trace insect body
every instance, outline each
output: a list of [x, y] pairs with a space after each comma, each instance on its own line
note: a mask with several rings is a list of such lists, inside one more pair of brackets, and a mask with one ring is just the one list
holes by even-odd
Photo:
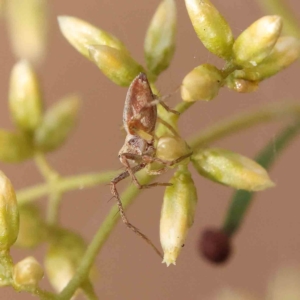
[[[155, 186], [167, 186], [171, 184], [167, 183], [154, 183], [146, 185], [141, 185], [134, 174], [156, 160], [165, 166], [171, 166], [191, 155], [187, 154], [173, 161], [165, 161], [156, 157], [155, 158], [154, 135], [155, 127], [158, 119], [157, 114], [157, 104], [160, 103], [168, 111], [178, 114], [178, 112], [172, 110], [163, 102], [156, 97], [152, 92], [145, 74], [141, 73], [133, 80], [127, 92], [123, 115], [123, 122], [124, 128], [127, 134], [124, 145], [119, 152], [119, 158], [122, 164], [126, 167], [126, 171], [122, 173], [112, 180], [110, 184], [112, 195], [116, 198], [121, 217], [126, 226], [136, 233], [149, 243], [160, 256], [162, 256], [159, 251], [148, 238], [129, 222], [125, 214], [116, 186], [118, 182], [130, 175], [135, 185], [140, 189]], [[148, 169], [148, 173], [157, 175], [165, 171], [165, 167], [163, 169], [152, 172]], [[173, 131], [172, 127], [165, 122], [163, 124]]]

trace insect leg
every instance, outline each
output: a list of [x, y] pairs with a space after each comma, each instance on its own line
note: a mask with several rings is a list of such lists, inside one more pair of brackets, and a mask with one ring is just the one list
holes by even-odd
[[141, 156], [136, 154], [126, 153], [124, 153], [120, 155], [120, 159], [122, 163], [126, 166], [127, 171], [131, 177], [134, 183], [139, 189], [143, 189], [152, 187], [157, 186], [169, 186], [173, 184], [167, 183], [163, 183], [157, 182], [149, 184], [143, 185], [140, 184], [135, 175], [135, 169], [130, 167], [128, 160], [129, 159], [138, 161], [139, 160], [144, 159], [143, 163], [141, 165], [145, 166], [144, 167], [148, 164], [149, 158], [151, 158], [151, 156], [145, 155]]
[[[118, 192], [116, 188], [117, 183], [129, 176], [131, 174], [127, 171], [125, 171], [113, 179], [110, 183], [110, 187], [112, 195], [116, 198], [117, 202], [117, 204], [120, 214], [122, 220], [126, 227], [130, 229], [134, 232], [149, 244], [154, 250], [161, 258], [163, 257], [161, 253], [147, 236], [140, 232], [139, 229], [129, 222], [126, 215]], [[140, 170], [146, 166], [144, 164], [140, 164], [135, 168], [131, 171], [136, 172]]]

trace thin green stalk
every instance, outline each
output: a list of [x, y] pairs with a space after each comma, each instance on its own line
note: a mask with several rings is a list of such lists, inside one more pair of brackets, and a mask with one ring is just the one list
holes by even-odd
[[[110, 182], [110, 180], [120, 173], [116, 171], [106, 171], [108, 172], [103, 172], [72, 176], [64, 178], [62, 177], [57, 184], [57, 191], [63, 193], [69, 191], [87, 188], [96, 186], [100, 184], [104, 184]], [[31, 202], [37, 199], [50, 193], [50, 185], [47, 183], [41, 184], [31, 187], [23, 189], [17, 192], [17, 198], [20, 205]]]
[[[88, 247], [73, 278], [65, 288], [59, 295], [59, 300], [65, 300], [70, 299], [79, 286], [81, 286], [84, 281], [87, 277], [90, 269], [94, 262], [95, 258], [112, 231], [116, 225], [120, 217], [117, 206], [114, 205], [102, 223]], [[130, 205], [135, 198], [140, 192], [135, 186], [131, 185], [121, 194], [121, 197], [124, 209]], [[149, 176], [145, 176], [141, 183], [146, 184], [151, 181]]]
[[283, 17], [284, 21], [283, 31], [290, 35], [300, 38], [300, 25], [299, 21], [296, 16], [293, 12], [288, 6], [284, 0], [258, 0], [257, 2], [267, 13], [281, 15], [279, 16]]
[[47, 221], [49, 225], [55, 225], [58, 221], [58, 214], [61, 201], [62, 197], [62, 193], [56, 191], [52, 191], [50, 195], [49, 194], [47, 213]]
[[[206, 130], [191, 142], [194, 148], [207, 142], [211, 142], [228, 134], [242, 129], [246, 127], [255, 125], [259, 123], [266, 122], [286, 116], [300, 116], [300, 104], [290, 104], [287, 108], [277, 105], [271, 105], [265, 109], [243, 115], [246, 119], [246, 123], [242, 118], [235, 118], [220, 122], [216, 125], [210, 131]], [[65, 300], [70, 298], [87, 277], [90, 269], [98, 253], [102, 247], [119, 220], [118, 206], [114, 205], [98, 230], [83, 257], [75, 275], [59, 296], [59, 300]], [[125, 209], [131, 204], [140, 191], [135, 186], [131, 185], [121, 194], [122, 203]], [[139, 179], [142, 184], [148, 184], [155, 177], [150, 177], [143, 174], [143, 180]], [[225, 126], [226, 130], [221, 130]]]
[[37, 152], [35, 155], [35, 161], [38, 168], [40, 172], [48, 183], [56, 179], [59, 175], [50, 165], [47, 160], [44, 154], [44, 153]]
[[98, 298], [96, 294], [93, 286], [90, 280], [89, 280], [85, 282], [84, 282], [82, 286], [81, 287], [84, 293], [87, 300], [98, 300]]
[[195, 103], [197, 102], [187, 102], [183, 101], [178, 104], [177, 105], [175, 108], [175, 110], [179, 112], [181, 114], [183, 113], [188, 109]]
[[211, 143], [220, 138], [227, 136], [244, 129], [267, 122], [274, 121], [284, 118], [289, 117], [295, 117], [299, 118], [300, 114], [300, 103], [291, 103], [289, 104], [273, 104], [252, 112], [243, 113], [229, 119], [224, 120], [210, 126], [206, 129], [202, 130], [199, 134], [189, 140], [189, 145], [194, 149]]
[[60, 177], [58, 173], [51, 167], [46, 158], [44, 153], [37, 152], [35, 155], [35, 161], [37, 166], [41, 173], [44, 177], [46, 181], [49, 185], [50, 192], [48, 202], [47, 216], [47, 220], [49, 224], [54, 225], [58, 220], [58, 216], [59, 208], [62, 197], [62, 193], [58, 191], [57, 190], [57, 185], [60, 179]]
[[[289, 144], [295, 137], [299, 136], [300, 126], [300, 122], [297, 123], [284, 129], [275, 139], [268, 143], [266, 147], [257, 155], [256, 161], [265, 168], [269, 169], [282, 151], [287, 148]], [[238, 229], [240, 225], [244, 219], [246, 213], [249, 206], [252, 202], [253, 197], [255, 193], [242, 190], [235, 192], [232, 200], [224, 222], [223, 229], [226, 232], [230, 235], [233, 235]], [[274, 149], [276, 149], [276, 155], [274, 155]]]

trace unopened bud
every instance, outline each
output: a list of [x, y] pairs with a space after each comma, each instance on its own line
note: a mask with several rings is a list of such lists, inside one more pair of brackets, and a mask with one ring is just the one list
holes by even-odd
[[226, 233], [221, 230], [217, 229], [206, 229], [203, 233], [200, 240], [199, 249], [202, 255], [209, 261], [216, 264], [219, 264], [227, 261], [231, 254], [231, 242], [230, 238]]
[[252, 81], [243, 79], [239, 79], [229, 76], [226, 80], [226, 86], [231, 89], [239, 93], [249, 93], [253, 92], [257, 90], [259, 85], [259, 82], [255, 81]]
[[0, 129], [0, 161], [8, 163], [15, 163], [23, 161], [34, 156], [34, 149], [32, 143], [28, 137], [28, 136], [18, 132], [16, 133]]
[[18, 237], [16, 243], [15, 241], [15, 246], [26, 248], [32, 248], [36, 246], [43, 241], [46, 235], [47, 231], [46, 225], [43, 220], [39, 210], [36, 205], [30, 204], [20, 205], [19, 208], [20, 221], [19, 232]]
[[0, 171], [0, 229], [1, 227], [0, 234], [0, 251], [4, 250], [8, 250], [15, 242], [17, 238], [19, 229], [19, 217], [18, 206], [14, 189], [12, 184], [9, 179], [5, 176], [3, 172]]
[[89, 23], [77, 18], [69, 16], [61, 16], [57, 18], [62, 33], [72, 46], [88, 59], [91, 59], [89, 52], [89, 47], [92, 45], [105, 45], [114, 48], [122, 50], [127, 52], [128, 51], [123, 43], [118, 39], [114, 36], [107, 32], [94, 26]]
[[168, 161], [172, 161], [177, 159], [185, 155], [191, 151], [189, 147], [185, 141], [181, 138], [177, 136], [168, 136], [166, 135], [159, 138], [158, 141], [156, 148], [156, 157]]
[[181, 96], [183, 100], [189, 102], [193, 102], [199, 100], [211, 100], [217, 96], [223, 79], [221, 72], [217, 68], [212, 65], [207, 64], [203, 64], [195, 68], [185, 76], [181, 88]]
[[57, 233], [57, 236], [53, 239], [45, 257], [45, 270], [50, 282], [54, 289], [58, 292], [62, 291], [72, 278], [73, 277], [85, 251], [86, 247], [85, 243], [80, 236], [65, 230]]
[[300, 57], [300, 40], [293, 37], [287, 37], [280, 37], [274, 47], [269, 56], [265, 59], [256, 67], [243, 69], [244, 70], [238, 70], [233, 73], [236, 78], [241, 78], [250, 80], [255, 81], [260, 81], [270, 77], [274, 75], [290, 65]]
[[175, 47], [176, 25], [176, 5], [174, 0], [163, 0], [160, 4], [154, 15], [152, 19], [146, 35], [144, 47], [147, 66], [148, 70], [154, 75], [157, 76], [168, 67], [170, 63], [174, 53]]
[[78, 116], [79, 106], [80, 102], [78, 96], [74, 95], [69, 95], [62, 99], [56, 103], [48, 110], [46, 112], [41, 124], [35, 133], [35, 144], [40, 150], [45, 151], [52, 151], [61, 146], [66, 140], [69, 136], [76, 123]]
[[279, 16], [273, 15], [275, 16], [266, 16], [261, 18], [248, 27], [236, 40], [233, 46], [234, 59], [236, 64], [246, 67], [251, 67], [256, 66], [260, 63], [267, 57], [271, 54], [270, 53], [275, 45], [281, 32], [282, 26], [282, 20]]
[[133, 80], [139, 73], [144, 72], [142, 67], [125, 51], [110, 47], [108, 46], [100, 45], [98, 46], [90, 46], [89, 48], [90, 54], [92, 59], [102, 72], [112, 81], [118, 85], [123, 86], [129, 86]]
[[207, 49], [212, 53], [222, 58], [227, 59], [231, 58], [232, 52], [232, 47], [234, 40], [232, 32], [230, 27], [227, 22], [224, 18], [215, 7], [209, 0], [185, 0], [186, 5], [187, 9], [189, 15], [193, 26], [195, 30], [197, 35]]
[[220, 183], [237, 189], [241, 189], [251, 191], [257, 191], [266, 189], [274, 186], [274, 184], [271, 180], [266, 170], [256, 162], [244, 156], [227, 150], [215, 148], [211, 148], [209, 149], [205, 149], [199, 150], [192, 155], [191, 159], [196, 170], [203, 176]]
[[19, 128], [24, 131], [32, 131], [36, 129], [39, 125], [41, 121], [42, 113], [42, 103], [39, 83], [36, 75], [33, 69], [30, 64], [26, 60], [22, 60], [15, 65], [11, 73], [10, 81], [9, 100], [9, 104], [12, 117], [14, 121]]
[[19, 58], [23, 58], [33, 62], [39, 61], [44, 58], [47, 47], [47, 39], [48, 9], [46, 0], [28, 0], [24, 1], [14, 0], [10, 0], [5, 3], [7, 10], [8, 22], [11, 42], [14, 53]]
[[43, 277], [44, 276], [44, 272], [41, 266], [37, 260], [35, 258], [30, 256], [24, 259], [16, 264], [13, 269], [13, 279], [15, 284], [21, 287], [23, 286], [30, 287], [37, 287], [39, 282]]
[[166, 263], [168, 267], [171, 263], [175, 265], [178, 256], [183, 246], [189, 229], [193, 225], [195, 211], [197, 200], [197, 192], [193, 181], [191, 175], [186, 166], [180, 166], [177, 172], [175, 173], [170, 182], [173, 186], [168, 186], [165, 191], [163, 204], [161, 213], [160, 226], [160, 239], [164, 254], [163, 263]]

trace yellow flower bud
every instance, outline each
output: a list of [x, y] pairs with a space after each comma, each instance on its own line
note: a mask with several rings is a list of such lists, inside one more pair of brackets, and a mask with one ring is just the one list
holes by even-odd
[[207, 49], [211, 52], [219, 57], [226, 59], [230, 58], [232, 54], [232, 47], [234, 40], [231, 29], [227, 22], [224, 18], [209, 0], [185, 0], [186, 5], [187, 9], [189, 15], [193, 26], [195, 30], [197, 35]]
[[21, 133], [15, 133], [0, 129], [0, 161], [8, 163], [15, 163], [23, 161], [34, 156], [34, 149], [29, 137]]
[[41, 266], [38, 262], [34, 257], [31, 256], [24, 259], [16, 264], [13, 269], [13, 279], [15, 284], [21, 287], [37, 287], [39, 282], [43, 277], [44, 276], [44, 272]]
[[10, 81], [9, 100], [9, 104], [12, 117], [14, 121], [19, 128], [24, 131], [32, 131], [36, 129], [39, 125], [41, 121], [42, 113], [42, 103], [39, 83], [36, 75], [33, 69], [30, 64], [26, 61], [22, 60], [15, 65], [11, 73]]
[[235, 76], [229, 76], [226, 81], [226, 86], [231, 89], [237, 92], [242, 93], [250, 93], [256, 91], [258, 88], [259, 82], [242, 79], [238, 79], [233, 77]]
[[158, 139], [158, 142], [156, 148], [156, 157], [168, 161], [172, 161], [177, 159], [184, 155], [185, 155], [191, 151], [189, 147], [185, 141], [179, 137], [175, 136], [170, 136], [164, 135]]
[[174, 0], [163, 0], [160, 4], [154, 15], [152, 19], [146, 35], [144, 47], [147, 66], [148, 70], [154, 75], [157, 76], [164, 70], [168, 67], [170, 63], [174, 53], [175, 48], [176, 26], [176, 5]]
[[8, 250], [15, 242], [17, 238], [19, 229], [19, 219], [18, 206], [14, 189], [12, 184], [8, 178], [6, 177], [4, 173], [0, 171], [0, 251], [4, 250]]
[[81, 261], [86, 248], [85, 242], [83, 240], [79, 235], [73, 233], [66, 230], [62, 231], [62, 230], [57, 232], [56, 236], [54, 237], [48, 250], [45, 257], [45, 270], [49, 280], [54, 289], [58, 292], [62, 291], [74, 275], [78, 266]]
[[59, 101], [55, 104], [47, 111], [41, 124], [36, 131], [34, 136], [35, 144], [40, 150], [45, 151], [52, 151], [61, 146], [65, 142], [76, 123], [78, 115], [79, 105], [80, 104], [79, 99], [76, 95], [69, 95]]
[[195, 68], [189, 73], [185, 77], [182, 84], [181, 89], [181, 96], [183, 100], [189, 102], [193, 102], [199, 100], [211, 100], [218, 95], [219, 89], [223, 79], [221, 72], [217, 68], [212, 65], [208, 64], [204, 64]]
[[77, 18], [69, 16], [61, 16], [57, 18], [62, 33], [72, 46], [88, 59], [91, 59], [89, 52], [89, 47], [92, 45], [104, 45], [121, 50], [126, 52], [128, 51], [123, 43], [118, 39], [114, 36], [107, 32], [94, 26], [89, 23]]
[[195, 209], [197, 201], [197, 192], [192, 179], [191, 175], [186, 166], [180, 166], [178, 170], [174, 175], [170, 182], [173, 186], [168, 186], [165, 191], [164, 199], [161, 213], [160, 226], [160, 239], [164, 254], [163, 263], [166, 263], [168, 267], [171, 263], [175, 265], [178, 256], [185, 241], [189, 229], [192, 225], [194, 220]]
[[89, 49], [92, 59], [104, 74], [112, 81], [118, 85], [123, 86], [129, 86], [133, 80], [140, 72], [144, 72], [143, 68], [125, 51], [102, 45], [97, 46], [90, 46]]
[[231, 187], [251, 191], [257, 191], [266, 189], [274, 186], [274, 184], [271, 180], [266, 170], [256, 162], [244, 156], [227, 150], [215, 148], [208, 149], [201, 149], [197, 151], [192, 155], [191, 159], [196, 170], [202, 175], [212, 180]]
[[43, 241], [45, 237], [47, 232], [47, 228], [41, 215], [39, 210], [36, 205], [30, 204], [20, 205], [19, 208], [20, 221], [19, 232], [18, 237], [15, 243], [15, 247], [16, 246], [24, 248], [32, 248], [36, 246]]
[[8, 24], [13, 51], [18, 58], [23, 58], [33, 62], [38, 62], [44, 58], [47, 47], [47, 39], [48, 9], [46, 0], [28, 0], [24, 1], [14, 0], [10, 0], [5, 3], [7, 7]]
[[251, 67], [256, 66], [269, 56], [278, 39], [281, 32], [282, 26], [282, 20], [279, 16], [273, 15], [275, 16], [266, 16], [261, 18], [248, 27], [245, 31], [244, 30], [236, 40], [233, 46], [234, 59], [235, 63], [244, 67]]
[[280, 37], [272, 50], [269, 56], [265, 59], [256, 67], [239, 70], [234, 72], [234, 76], [237, 78], [241, 78], [250, 80], [255, 81], [260, 81], [272, 76], [290, 65], [300, 57], [300, 40], [293, 37], [285, 36], [287, 37]]

